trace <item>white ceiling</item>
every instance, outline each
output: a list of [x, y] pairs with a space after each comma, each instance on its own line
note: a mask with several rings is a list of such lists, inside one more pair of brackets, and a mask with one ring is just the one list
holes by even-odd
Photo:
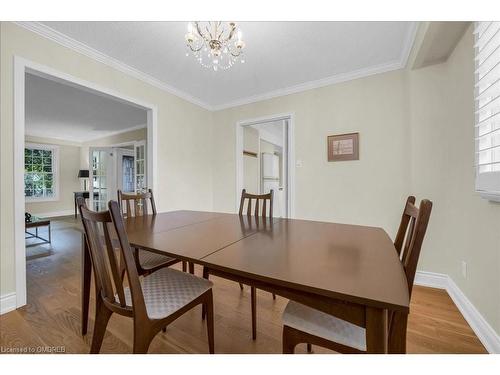
[[240, 26], [246, 43], [245, 56], [246, 63], [237, 65], [226, 71], [215, 72], [200, 66], [192, 56], [185, 57], [187, 48], [184, 41], [187, 22], [46, 22], [42, 23], [21, 23], [21, 25], [66, 45], [113, 65], [122, 64], [133, 73], [184, 98], [213, 110], [268, 98], [404, 67], [415, 36], [416, 23], [412, 22], [241, 22]]
[[146, 111], [104, 95], [95, 93], [88, 89], [79, 88], [27, 73], [25, 83], [26, 101], [25, 114], [26, 134], [36, 136], [62, 139], [79, 143], [121, 132], [142, 126], [146, 126], [147, 120], [147, 115]]

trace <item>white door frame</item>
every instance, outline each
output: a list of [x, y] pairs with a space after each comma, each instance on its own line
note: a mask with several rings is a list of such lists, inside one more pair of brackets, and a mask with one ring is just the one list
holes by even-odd
[[288, 214], [289, 218], [295, 218], [295, 149], [294, 126], [294, 113], [286, 113], [238, 121], [236, 124], [236, 145], [235, 149], [236, 167], [236, 191], [235, 210], [237, 211], [239, 207], [241, 191], [243, 187], [243, 127], [246, 126], [282, 120], [287, 120], [288, 124], [287, 134], [288, 132], [287, 144], [282, 146], [286, 147], [287, 159], [287, 186], [288, 192], [287, 196]]
[[57, 81], [62, 81], [66, 84], [74, 85], [80, 88], [96, 91], [104, 96], [109, 96], [147, 111], [148, 176], [148, 185], [157, 191], [157, 116], [158, 110], [156, 105], [123, 94], [108, 88], [73, 76], [44, 65], [31, 61], [19, 56], [14, 56], [14, 164], [14, 240], [15, 262], [16, 294], [16, 308], [24, 306], [27, 298], [26, 283], [26, 253], [24, 233], [24, 216], [25, 208], [24, 185], [24, 155], [25, 133], [25, 76], [26, 72]]

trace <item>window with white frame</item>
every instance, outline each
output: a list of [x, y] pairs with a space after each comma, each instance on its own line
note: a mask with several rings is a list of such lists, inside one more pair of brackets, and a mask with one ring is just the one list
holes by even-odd
[[28, 143], [25, 145], [24, 158], [25, 165], [24, 182], [24, 192], [26, 201], [42, 201], [57, 200], [58, 196], [58, 146], [50, 145], [41, 145]]
[[476, 190], [486, 197], [500, 201], [500, 22], [476, 22], [474, 32], [475, 48], [475, 155], [476, 177]]

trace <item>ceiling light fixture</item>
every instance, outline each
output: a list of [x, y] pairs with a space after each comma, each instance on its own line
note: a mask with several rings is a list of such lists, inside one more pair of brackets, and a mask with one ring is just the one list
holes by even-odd
[[[246, 44], [242, 39], [242, 33], [234, 22], [224, 23], [220, 21], [209, 21], [207, 22], [196, 22], [188, 24], [188, 33], [184, 36], [188, 46], [192, 54], [202, 66], [218, 71], [219, 69], [226, 70], [233, 66], [238, 60], [242, 63], [246, 62], [241, 57]], [[185, 56], [189, 56], [189, 51]]]

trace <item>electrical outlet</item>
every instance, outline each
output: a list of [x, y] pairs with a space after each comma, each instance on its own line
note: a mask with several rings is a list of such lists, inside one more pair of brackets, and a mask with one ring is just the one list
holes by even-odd
[[467, 263], [464, 261], [462, 261], [461, 264], [461, 270], [463, 278], [467, 279]]

